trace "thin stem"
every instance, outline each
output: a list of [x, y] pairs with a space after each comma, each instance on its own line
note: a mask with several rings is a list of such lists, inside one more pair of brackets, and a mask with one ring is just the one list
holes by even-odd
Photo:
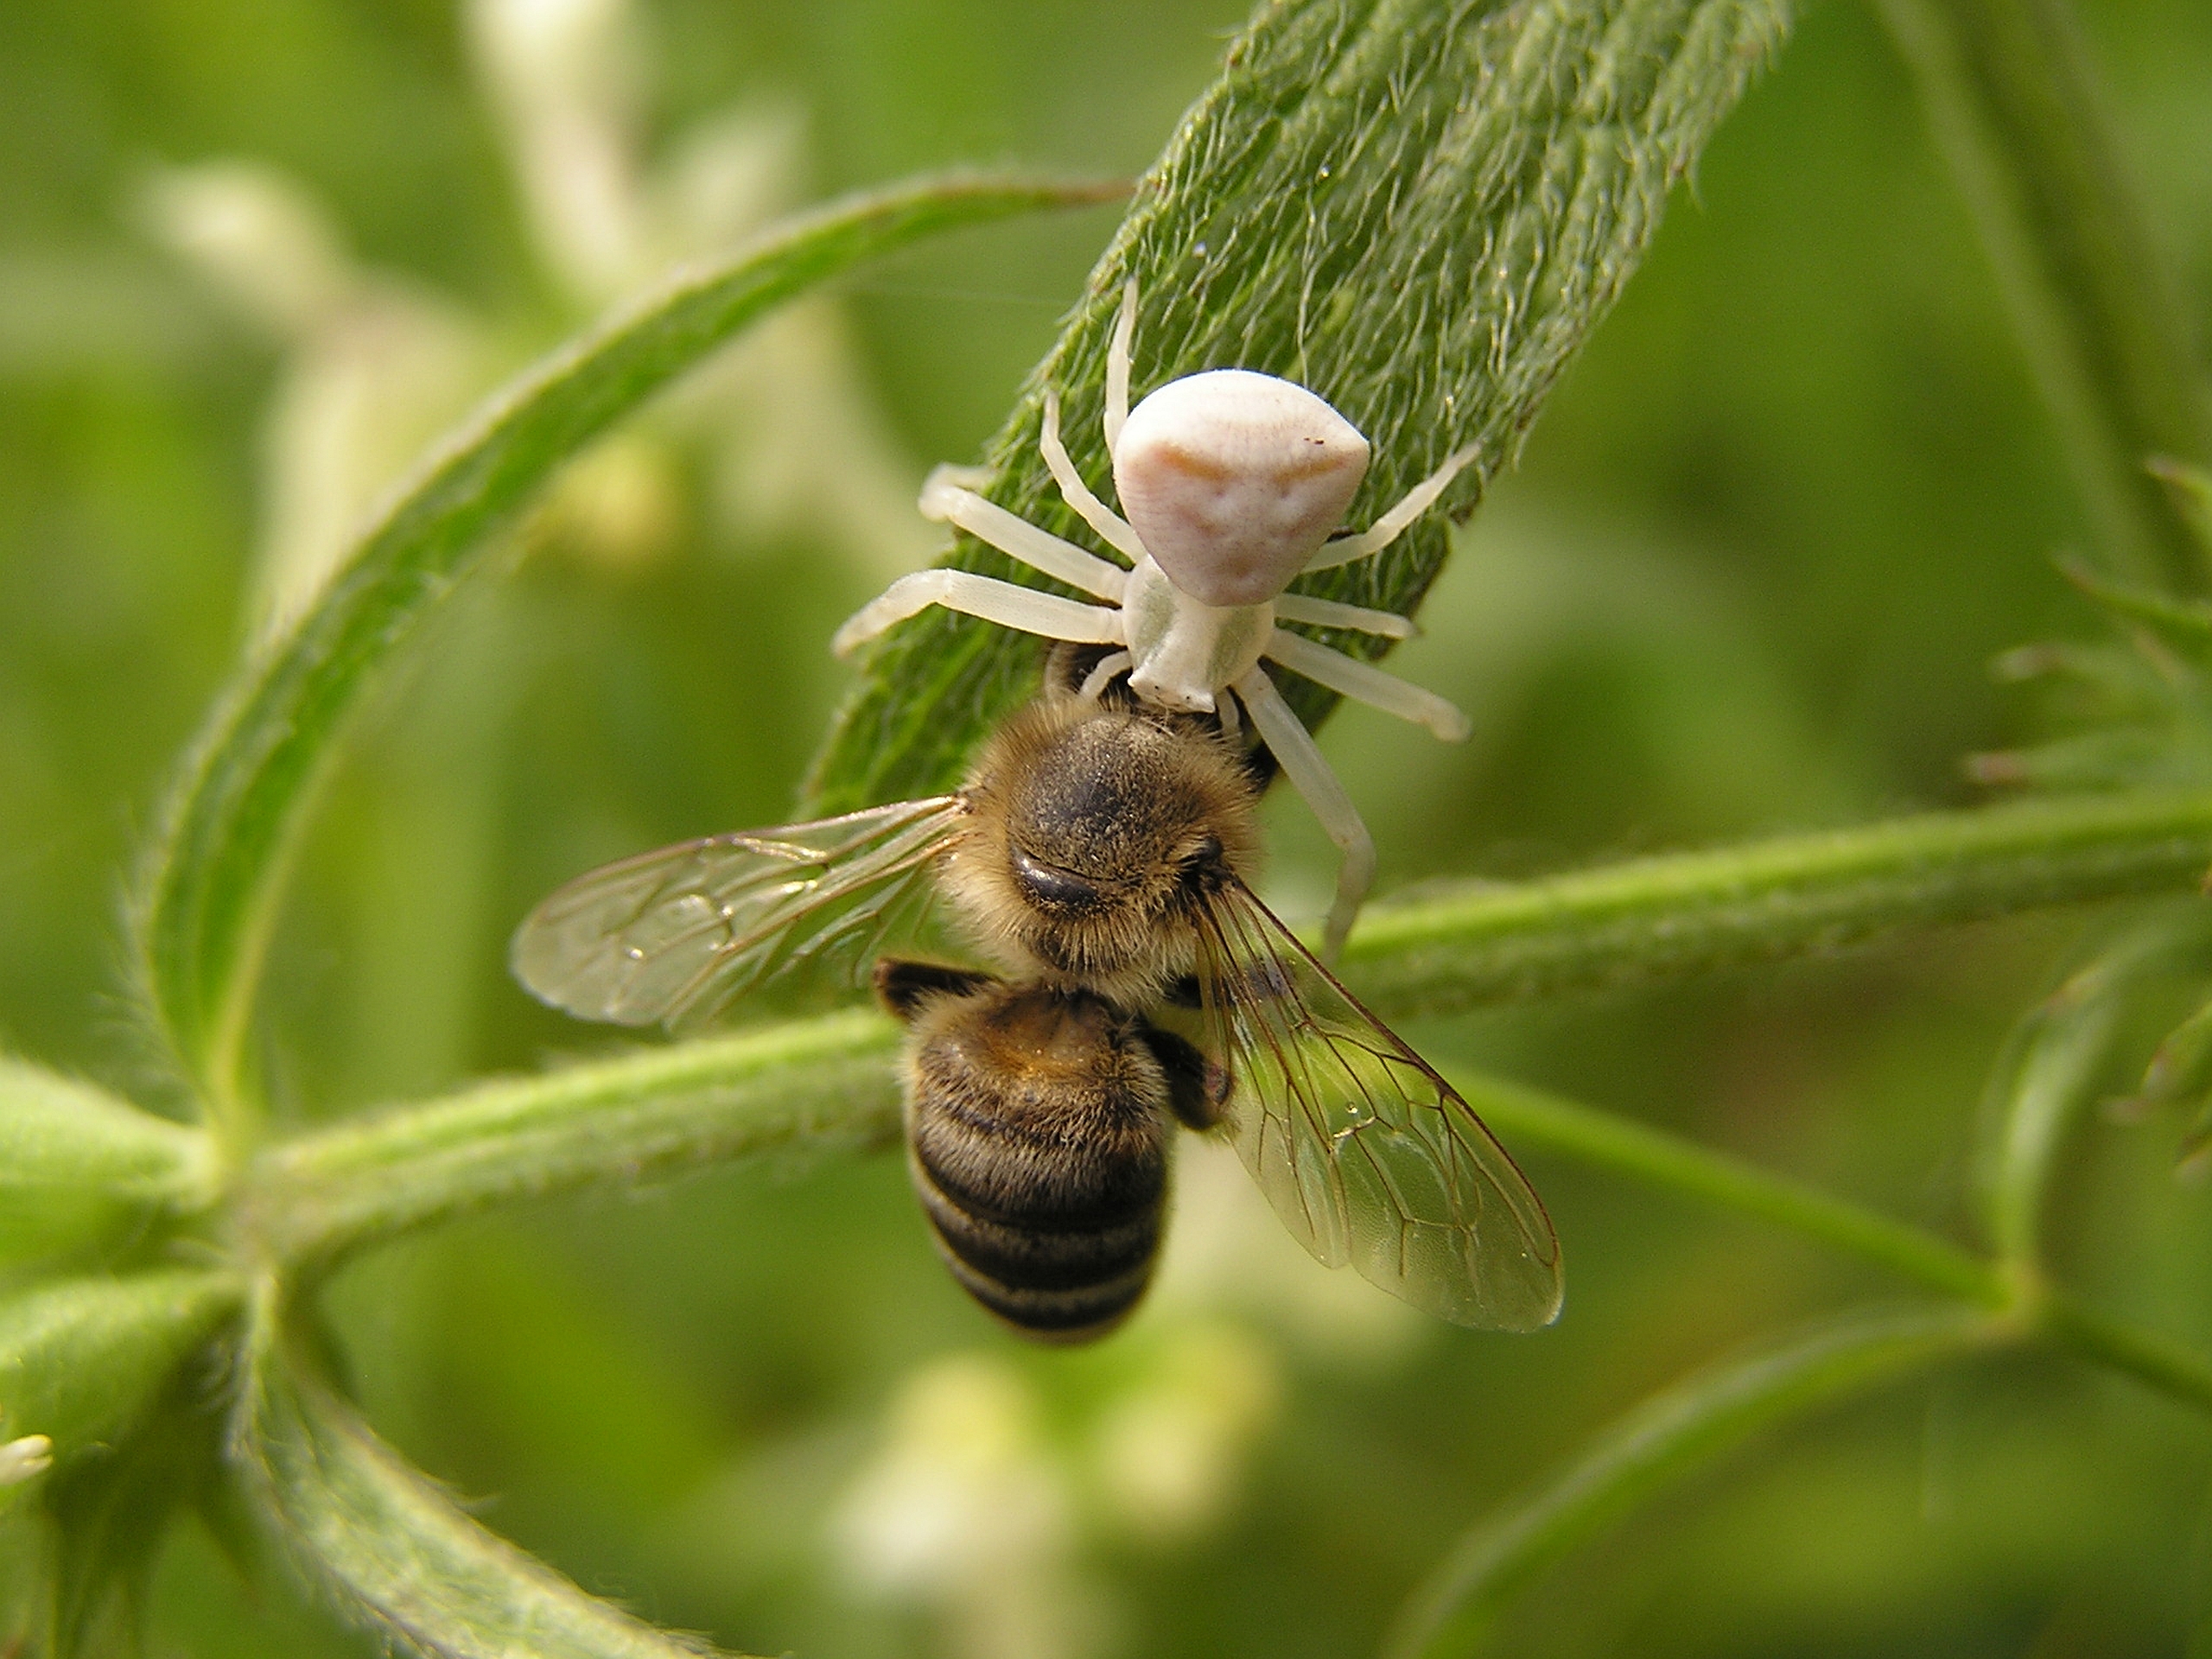
[[397, 649], [487, 562], [488, 550], [563, 462], [766, 310], [863, 260], [940, 230], [1118, 194], [1095, 185], [970, 179], [927, 181], [834, 205], [787, 222], [723, 262], [677, 272], [663, 287], [526, 371], [434, 451], [289, 632], [241, 669], [188, 760], [141, 875], [137, 920], [141, 997], [234, 1162], [255, 1136], [248, 1037], [258, 969], [289, 855], [349, 717]]
[[2146, 1331], [2083, 1306], [2064, 1292], [2048, 1291], [2040, 1297], [2036, 1324], [2041, 1334], [2077, 1353], [2129, 1376], [2180, 1402], [2212, 1415], [2212, 1361], [2160, 1333]]
[[1387, 1659], [1443, 1659], [1482, 1649], [1510, 1599], [1560, 1559], [1665, 1489], [1707, 1468], [1757, 1433], [1904, 1375], [2018, 1333], [1999, 1321], [1956, 1310], [1913, 1309], [1829, 1319], [1766, 1351], [1707, 1368], [1645, 1401], [1599, 1435], [1581, 1457], [1506, 1505], [1465, 1535], [1408, 1600], [1383, 1650]]
[[2024, 1334], [2037, 1336], [2131, 1376], [2181, 1402], [2212, 1414], [2212, 1361], [2166, 1338], [2088, 1308], [2012, 1264], [1986, 1262], [1924, 1230], [1880, 1215], [1732, 1156], [1552, 1095], [1449, 1066], [1449, 1078], [1481, 1117], [1510, 1142], [1537, 1144], [1658, 1186], [1782, 1225], [1998, 1315]]
[[2002, 1308], [2012, 1290], [1989, 1264], [1933, 1234], [1831, 1196], [1815, 1188], [1672, 1135], [1535, 1090], [1449, 1066], [1446, 1074], [1481, 1118], [1510, 1143], [1538, 1145], [1654, 1185], [1785, 1226], [1944, 1294], [1990, 1308]]
[[1879, 0], [1879, 10], [1915, 74], [1932, 129], [1968, 203], [2043, 395], [2055, 416], [2093, 524], [2115, 563], [2137, 577], [2185, 590], [2203, 588], [2207, 572], [2181, 506], [2145, 469], [2154, 454], [2212, 461], [2212, 419], [2177, 283], [2127, 178], [2088, 54], [2063, 0]]
[[2151, 893], [2192, 891], [2212, 862], [2212, 792], [2145, 792], [1936, 813], [1822, 834], [1783, 837], [1727, 849], [1644, 859], [1516, 885], [1472, 884], [1418, 902], [1370, 909], [1351, 936], [1344, 957], [1345, 977], [1373, 1004], [1391, 1013], [1449, 1010], [1603, 984], [1648, 980], [1832, 950], [1885, 933]]

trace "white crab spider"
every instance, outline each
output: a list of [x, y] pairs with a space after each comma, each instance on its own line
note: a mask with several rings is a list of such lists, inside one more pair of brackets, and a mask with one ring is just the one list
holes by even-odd
[[1059, 439], [1058, 392], [1046, 391], [1039, 448], [1067, 504], [1109, 544], [1133, 561], [1127, 570], [1017, 517], [977, 493], [988, 470], [940, 465], [924, 484], [919, 510], [1105, 603], [1091, 605], [973, 573], [938, 568], [906, 575], [843, 624], [832, 643], [839, 656], [934, 604], [1049, 639], [1121, 646], [1097, 664], [1083, 689], [1092, 697], [1124, 671], [1136, 696], [1167, 709], [1216, 713], [1227, 734], [1237, 733], [1239, 704], [1343, 855], [1326, 927], [1325, 956], [1332, 961], [1346, 937], [1375, 871], [1374, 843], [1336, 775], [1260, 664], [1264, 658], [1455, 741], [1468, 735], [1466, 718], [1448, 701], [1276, 624], [1280, 620], [1405, 639], [1416, 630], [1404, 616], [1283, 591], [1300, 573], [1344, 564], [1382, 550], [1430, 507], [1476, 450], [1458, 451], [1363, 533], [1332, 537], [1369, 466], [1370, 444], [1353, 425], [1313, 391], [1274, 376], [1236, 368], [1203, 372], [1169, 381], [1128, 408], [1137, 285], [1127, 288], [1108, 355], [1104, 434], [1125, 520], [1093, 495]]

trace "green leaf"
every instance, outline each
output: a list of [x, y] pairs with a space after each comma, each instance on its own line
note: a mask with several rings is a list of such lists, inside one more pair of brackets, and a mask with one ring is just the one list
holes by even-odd
[[213, 1147], [205, 1135], [148, 1114], [91, 1085], [18, 1060], [0, 1058], [0, 1188], [61, 1187], [92, 1190], [129, 1199], [186, 1207], [210, 1199], [215, 1173]]
[[2165, 486], [2172, 505], [2193, 535], [2209, 566], [2212, 564], [2212, 472], [2168, 455], [2153, 455], [2146, 463], [2147, 470]]
[[2142, 792], [1922, 816], [1821, 834], [1781, 837], [1720, 849], [1637, 860], [1521, 884], [1470, 883], [1437, 890], [1414, 902], [1370, 907], [1353, 932], [1344, 957], [1344, 978], [1377, 1007], [1391, 1012], [1456, 1008], [1584, 987], [1669, 976], [1828, 950], [1885, 933], [2148, 893], [2193, 891], [2212, 861], [2212, 792]]
[[565, 460], [767, 309], [862, 260], [937, 232], [1043, 207], [1103, 199], [1100, 187], [976, 179], [930, 181], [848, 201], [791, 222], [726, 262], [694, 270], [523, 375], [442, 450], [361, 543], [310, 612], [285, 639], [246, 669], [207, 728], [168, 805], [164, 830], [142, 877], [138, 933], [143, 993], [186, 1074], [219, 1118], [235, 1117], [241, 1100], [241, 1052], [256, 973], [283, 861], [345, 719], [392, 652], [481, 564], [493, 531], [511, 521]]
[[[130, 1429], [184, 1362], [238, 1306], [241, 1288], [233, 1275], [212, 1270], [170, 1269], [125, 1276], [78, 1279], [46, 1285], [0, 1304], [0, 1440], [41, 1434], [51, 1438], [55, 1465], [60, 1471]], [[0, 1487], [0, 1503], [22, 1489]]]
[[2076, 588], [2107, 607], [2119, 618], [2149, 633], [2161, 645], [2182, 654], [2185, 660], [2202, 667], [2212, 640], [2212, 605], [2200, 600], [2172, 597], [2157, 590], [2105, 578], [2077, 560], [2062, 558], [2058, 563], [2061, 572]]
[[233, 1430], [232, 1456], [264, 1519], [342, 1611], [397, 1648], [440, 1659], [691, 1659], [716, 1651], [702, 1643], [662, 1632], [583, 1590], [473, 1520], [437, 1484], [387, 1446], [307, 1363], [301, 1342], [282, 1332], [272, 1288], [259, 1300]]
[[1852, 1315], [1821, 1322], [1764, 1353], [1710, 1368], [1651, 1398], [1601, 1434], [1580, 1458], [1470, 1532], [1409, 1600], [1384, 1650], [1390, 1659], [1444, 1659], [1481, 1650], [1510, 1600], [1560, 1560], [1666, 1490], [1714, 1463], [1758, 1432], [1910, 1371], [1986, 1345], [2013, 1332], [1985, 1315], [1953, 1311], [1913, 1310]]
[[201, 1378], [172, 1383], [154, 1408], [112, 1447], [56, 1477], [46, 1498], [54, 1535], [48, 1575], [42, 1652], [53, 1659], [111, 1659], [140, 1651], [146, 1600], [162, 1542], [177, 1513], [194, 1499], [219, 1490], [221, 1422], [215, 1391]]
[[2031, 1281], [2041, 1273], [2042, 1220], [2054, 1169], [2070, 1131], [2101, 1094], [2120, 1025], [2152, 982], [2179, 973], [2201, 974], [2212, 956], [2212, 907], [2190, 902], [2158, 912], [2094, 944], [2082, 963], [2018, 1023], [1994, 1075], [1980, 1159], [1986, 1222], [1999, 1255], [2015, 1274]]
[[[1516, 454], [1548, 389], [1636, 267], [1672, 188], [1786, 30], [1784, 0], [1297, 0], [1263, 7], [1152, 170], [1072, 319], [988, 449], [991, 500], [1071, 540], [1091, 541], [1059, 496], [1036, 448], [1044, 386], [1059, 389], [1071, 455], [1096, 488], [1109, 476], [1099, 423], [1107, 341], [1126, 279], [1141, 284], [1133, 393], [1204, 368], [1233, 365], [1282, 375], [1319, 391], [1370, 437], [1374, 461], [1351, 514], [1362, 524], [1464, 445], [1479, 453], [1446, 499], [1462, 517]], [[816, 766], [810, 791], [823, 811], [935, 792], [956, 780], [971, 746], [1033, 689], [1042, 653], [1035, 639], [932, 609], [881, 641]], [[1316, 575], [1300, 591], [1403, 612], [1418, 604], [1447, 550], [1440, 512], [1374, 559]], [[964, 537], [949, 563], [1036, 585], [1042, 579]], [[1302, 679], [1285, 690], [1310, 725], [1334, 700]], [[1331, 634], [1343, 648], [1373, 656], [1382, 641]]]
[[2202, 591], [2212, 551], [2145, 468], [2154, 454], [2212, 461], [2212, 415], [2179, 286], [2129, 180], [2084, 43], [2063, 0], [1879, 0], [1879, 10], [1915, 75], [1934, 135], [1967, 200], [2046, 404], [2051, 408], [2107, 564], [2170, 591]]
[[899, 1093], [891, 1058], [898, 1028], [874, 1012], [851, 1012], [565, 1068], [540, 1077], [490, 1082], [446, 1099], [368, 1116], [272, 1149], [250, 1173], [241, 1204], [261, 1247], [287, 1263], [325, 1262], [350, 1249], [499, 1204], [519, 1202], [596, 1183], [632, 1184], [751, 1158], [879, 1143], [896, 1132]]

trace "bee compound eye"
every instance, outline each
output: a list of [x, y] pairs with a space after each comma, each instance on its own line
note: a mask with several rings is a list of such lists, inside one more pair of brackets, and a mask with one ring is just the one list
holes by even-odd
[[1034, 858], [1018, 847], [1009, 846], [1009, 858], [1014, 877], [1024, 897], [1039, 908], [1058, 912], [1077, 913], [1096, 909], [1103, 904], [1106, 897], [1097, 885], [1077, 874]]

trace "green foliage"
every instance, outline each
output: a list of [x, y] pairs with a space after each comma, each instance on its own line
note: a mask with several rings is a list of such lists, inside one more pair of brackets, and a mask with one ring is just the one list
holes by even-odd
[[1016, 213], [1097, 199], [1098, 188], [981, 180], [928, 182], [821, 211], [715, 268], [686, 273], [512, 385], [432, 457], [423, 475], [386, 511], [308, 613], [262, 659], [251, 664], [197, 746], [143, 880], [143, 990], [189, 1080], [221, 1117], [240, 1109], [242, 1050], [261, 948], [284, 854], [342, 723], [394, 651], [480, 566], [500, 530], [569, 458], [765, 310], [861, 260], [925, 235]]
[[[851, 1154], [892, 1140], [898, 1111], [892, 1025], [847, 1011], [497, 1079], [329, 1122], [295, 1084], [257, 1001], [286, 871], [358, 712], [412, 638], [483, 570], [563, 465], [775, 305], [938, 231], [1103, 197], [1098, 188], [972, 181], [916, 184], [806, 216], [641, 302], [531, 371], [424, 462], [291, 631], [239, 666], [185, 768], [140, 876], [138, 991], [201, 1122], [188, 1128], [31, 1063], [0, 1060], [0, 1186], [10, 1204], [64, 1194], [124, 1218], [73, 1257], [27, 1265], [0, 1301], [0, 1508], [34, 1566], [11, 1630], [58, 1659], [132, 1649], [173, 1527], [242, 1503], [345, 1618], [389, 1644], [431, 1656], [667, 1656], [717, 1651], [622, 1611], [493, 1531], [367, 1424], [316, 1299], [333, 1268], [403, 1238], [588, 1189], [620, 1192], [703, 1171]], [[1540, 1001], [1567, 990], [1681, 982], [1995, 918], [2160, 899], [2101, 929], [1999, 1053], [1979, 1131], [1980, 1246], [1662, 1128], [1493, 1075], [1490, 1054], [1450, 1068], [1466, 1098], [1513, 1144], [1804, 1239], [1943, 1298], [1935, 1308], [1829, 1313], [1783, 1340], [1662, 1387], [1483, 1519], [1418, 1586], [1394, 1638], [1403, 1655], [1470, 1651], [1549, 1569], [1756, 1435], [1897, 1377], [1999, 1344], [2065, 1356], [2212, 1417], [2212, 1361], [2053, 1245], [2052, 1217], [2100, 1101], [2199, 1117], [2188, 1146], [2212, 1141], [2212, 931], [2196, 893], [2212, 844], [2212, 615], [2196, 595], [2212, 537], [2202, 387], [2169, 283], [2117, 166], [2084, 57], [2056, 1], [1884, 0], [1948, 155], [1967, 188], [2090, 508], [2094, 574], [2075, 573], [2119, 643], [2037, 647], [2012, 665], [2069, 672], [2095, 693], [2066, 739], [1981, 758], [1984, 778], [2107, 791], [1754, 839], [1511, 883], [1460, 881], [1375, 910], [1351, 941], [1347, 981], [1394, 1016]], [[1638, 264], [1668, 197], [1785, 32], [1786, 11], [1753, 0], [1545, 0], [1522, 4], [1283, 0], [1263, 8], [1150, 173], [1076, 309], [990, 445], [993, 499], [1057, 531], [1073, 529], [1034, 449], [1042, 388], [1060, 391], [1077, 463], [1096, 479], [1104, 335], [1124, 280], [1141, 284], [1140, 385], [1230, 361], [1319, 387], [1374, 439], [1376, 460], [1356, 517], [1471, 442], [1480, 454], [1452, 504], [1471, 512]], [[817, 762], [811, 788], [831, 806], [938, 786], [1034, 678], [1035, 642], [931, 612], [876, 649]], [[1021, 1422], [1018, 1385], [990, 1370], [954, 1374], [912, 1409], [968, 1410], [954, 1442], [979, 1464], [1071, 1428]], [[1409, 610], [1438, 577], [1450, 540], [1440, 518], [1368, 566], [1325, 574], [1312, 592]], [[1206, 1394], [1236, 1370], [1235, 1343], [1210, 1330], [1140, 1407], [1257, 1421], [1267, 1388]], [[607, 1402], [593, 1513], [648, 1482], [652, 1431], [620, 1396]], [[1103, 1397], [1141, 1369], [1136, 1344], [1059, 1375]], [[801, 1339], [828, 1348], [804, 1287], [789, 1298]], [[1388, 1529], [1394, 1587], [1425, 1565]], [[1010, 575], [998, 556], [963, 543], [954, 563]], [[795, 1548], [756, 1522], [763, 1560]], [[671, 1430], [671, 1462], [707, 1455]]]

